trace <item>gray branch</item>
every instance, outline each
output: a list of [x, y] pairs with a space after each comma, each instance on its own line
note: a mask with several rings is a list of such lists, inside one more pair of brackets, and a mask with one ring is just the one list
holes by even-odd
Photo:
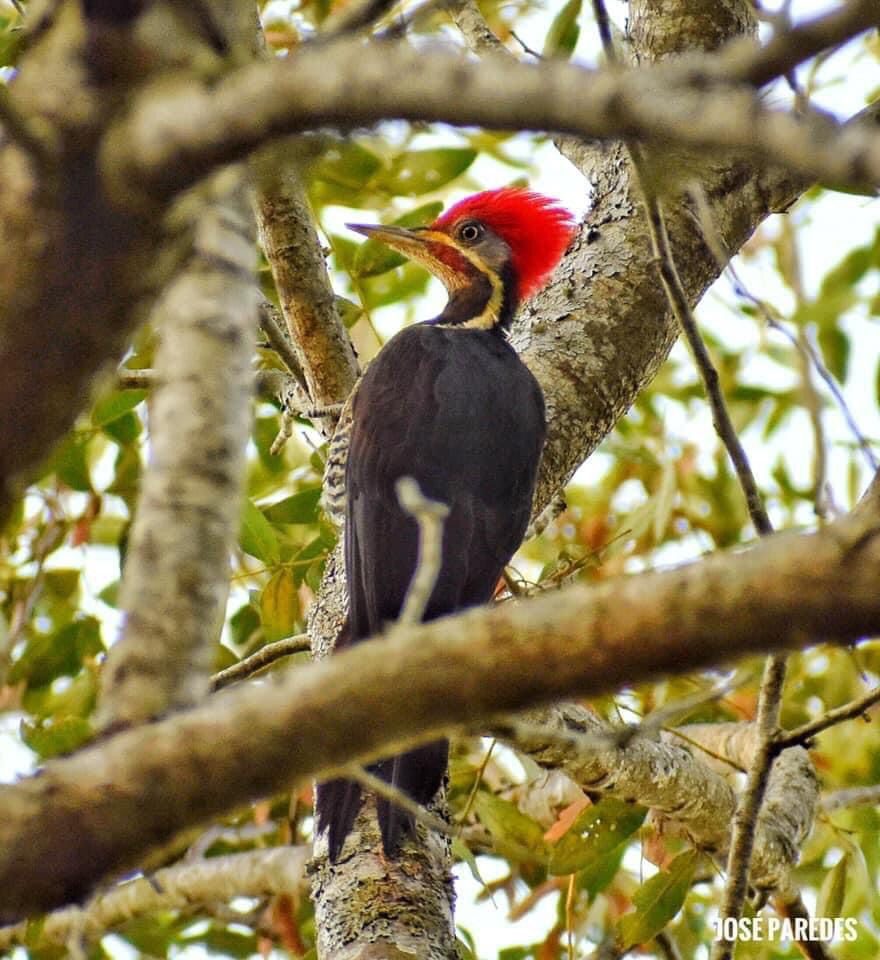
[[235, 806], [354, 762], [365, 763], [451, 731], [486, 723], [493, 717], [575, 695], [593, 696], [659, 676], [689, 671], [775, 646], [803, 644], [809, 635], [833, 635], [844, 641], [880, 631], [880, 607], [875, 572], [880, 564], [880, 524], [871, 494], [863, 509], [812, 534], [782, 533], [765, 538], [747, 551], [718, 553], [681, 568], [606, 581], [595, 586], [576, 584], [520, 604], [503, 604], [412, 627], [405, 627], [312, 665], [281, 673], [259, 684], [243, 684], [218, 693], [205, 704], [109, 737], [70, 757], [49, 762], [39, 775], [0, 788], [0, 918], [8, 922], [83, 897], [99, 878], [128, 865], [175, 832]]
[[157, 382], [151, 404], [151, 455], [142, 486], [123, 577], [120, 604], [126, 615], [124, 633], [111, 649], [103, 671], [99, 721], [103, 726], [137, 723], [198, 701], [209, 692], [212, 660], [228, 594], [228, 558], [238, 538], [240, 505], [243, 495], [245, 451], [250, 432], [254, 379], [251, 363], [256, 337], [255, 231], [241, 168], [232, 168], [219, 174], [203, 189], [207, 195], [198, 209], [191, 257], [156, 308], [161, 339], [156, 361]]

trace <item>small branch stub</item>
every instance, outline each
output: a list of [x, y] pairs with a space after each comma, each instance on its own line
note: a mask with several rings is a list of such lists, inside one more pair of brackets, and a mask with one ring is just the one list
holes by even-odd
[[425, 497], [416, 481], [409, 476], [398, 479], [395, 490], [402, 508], [414, 518], [419, 526], [419, 550], [417, 566], [398, 622], [402, 624], [413, 624], [421, 621], [439, 575], [442, 559], [443, 524], [449, 513], [449, 508], [444, 504]]

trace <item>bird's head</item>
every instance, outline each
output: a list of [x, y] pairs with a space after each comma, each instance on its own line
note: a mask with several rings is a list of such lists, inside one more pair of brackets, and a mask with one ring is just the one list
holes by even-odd
[[564, 252], [573, 235], [574, 222], [570, 213], [550, 198], [522, 188], [504, 188], [475, 194], [455, 204], [429, 226], [410, 229], [392, 226], [349, 224], [350, 228], [387, 245], [424, 266], [445, 284], [450, 301], [436, 322], [452, 325], [486, 329], [509, 326], [517, 306], [540, 290]]

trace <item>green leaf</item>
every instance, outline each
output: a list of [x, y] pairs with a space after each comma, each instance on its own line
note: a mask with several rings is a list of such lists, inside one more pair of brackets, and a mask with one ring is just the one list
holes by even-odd
[[144, 915], [127, 920], [118, 932], [140, 952], [149, 956], [163, 957], [168, 955], [171, 943], [179, 937], [180, 932], [192, 923], [191, 917], [185, 916], [169, 921], [167, 912], [156, 915]]
[[243, 960], [257, 955], [257, 938], [255, 933], [245, 934], [225, 927], [213, 926], [209, 930], [187, 937], [181, 938], [180, 942], [184, 944], [201, 944], [213, 955], [218, 956], [239, 958]]
[[294, 634], [301, 613], [301, 608], [296, 585], [293, 574], [288, 568], [282, 568], [273, 575], [262, 591], [260, 601], [261, 619], [266, 637], [269, 642]]
[[54, 471], [60, 481], [72, 489], [81, 492], [92, 492], [92, 487], [87, 458], [87, 449], [90, 438], [72, 433], [59, 447], [51, 459], [50, 472]]
[[77, 591], [82, 571], [75, 568], [70, 569], [56, 569], [44, 571], [44, 582], [47, 589], [56, 596], [62, 599], [71, 599]]
[[334, 298], [338, 314], [346, 329], [350, 329], [364, 316], [364, 312], [361, 306], [346, 298], [341, 296], [337, 296]]
[[669, 866], [668, 870], [658, 873], [639, 888], [634, 895], [635, 912], [621, 918], [619, 928], [622, 944], [626, 949], [649, 941], [669, 923], [682, 907], [701, 856], [698, 851], [688, 850], [676, 857]]
[[408, 151], [396, 156], [389, 171], [380, 178], [382, 186], [394, 195], [416, 196], [436, 190], [448, 183], [463, 173], [475, 161], [477, 154], [475, 150], [467, 148], [437, 148], [425, 150]]
[[838, 861], [826, 875], [821, 886], [817, 902], [816, 917], [836, 918], [842, 915], [844, 901], [847, 890], [847, 883], [849, 868], [850, 855], [847, 851]]
[[98, 598], [104, 603], [113, 608], [117, 607], [118, 601], [118, 596], [120, 585], [119, 579], [113, 581], [100, 591]]
[[355, 141], [349, 140], [331, 146], [310, 169], [312, 179], [356, 190], [363, 188], [374, 174], [382, 167], [382, 160], [374, 153]]
[[[114, 463], [114, 473], [112, 481], [106, 489], [108, 493], [113, 493], [125, 499], [132, 499], [138, 493], [142, 466], [140, 449], [136, 444], [121, 442]], [[114, 422], [108, 430], [113, 428], [125, 422], [125, 417]]]
[[84, 718], [76, 716], [67, 716], [59, 718], [33, 723], [26, 720], [21, 721], [20, 732], [22, 739], [28, 747], [44, 759], [70, 753], [88, 740], [92, 734], [91, 724]]
[[577, 874], [577, 886], [588, 893], [590, 900], [592, 900], [608, 887], [615, 878], [628, 847], [628, 843], [622, 843], [604, 856], [592, 861]]
[[68, 624], [51, 634], [35, 634], [28, 641], [22, 653], [9, 670], [8, 681], [13, 684], [25, 680], [30, 688], [43, 686], [62, 676], [71, 676], [79, 672], [84, 657], [97, 655], [104, 650], [100, 635], [100, 623], [95, 617], [86, 617]]
[[317, 522], [318, 516], [318, 505], [321, 494], [321, 487], [316, 487], [303, 490], [265, 508], [262, 512], [271, 523], [294, 524], [304, 524]]
[[308, 565], [305, 561], [316, 560], [323, 564], [324, 556], [332, 547], [322, 533], [312, 540], [298, 552], [294, 558], [293, 574], [295, 582], [298, 586], [305, 580], [308, 573], [315, 565]]
[[836, 327], [823, 327], [818, 332], [818, 344], [829, 370], [841, 383], [845, 381], [847, 375], [850, 352], [850, 342], [848, 337]]
[[245, 604], [238, 609], [230, 619], [229, 623], [232, 641], [236, 646], [247, 647], [253, 636], [260, 626], [260, 616], [251, 604]]
[[0, 17], [0, 67], [12, 67], [16, 65], [19, 52], [21, 48], [26, 35], [21, 26], [21, 18], [17, 14], [13, 17]]
[[511, 802], [482, 790], [477, 793], [474, 804], [477, 814], [492, 836], [497, 853], [518, 860], [545, 862], [549, 849], [543, 837], [543, 830], [537, 822], [523, 813]]
[[81, 670], [69, 685], [56, 689], [54, 684], [41, 687], [31, 687], [24, 694], [22, 702], [25, 709], [38, 718], [51, 718], [56, 720], [66, 716], [88, 717], [92, 712], [97, 698], [98, 688], [97, 677], [94, 670], [86, 668]]
[[133, 412], [129, 411], [104, 426], [103, 431], [121, 446], [126, 446], [134, 443], [141, 434], [141, 422], [138, 416]]
[[596, 870], [608, 856], [619, 849], [641, 826], [646, 816], [646, 809], [611, 798], [606, 798], [599, 803], [586, 808], [577, 818], [570, 828], [552, 848], [548, 869], [551, 874], [563, 875], [585, 870]]
[[[381, 275], [405, 263], [406, 257], [377, 240], [368, 239], [360, 245], [354, 255], [351, 272], [354, 277], [363, 278]], [[410, 227], [421, 226], [433, 221], [442, 209], [442, 202], [431, 202], [415, 208], [392, 222], [393, 226]]]
[[843, 291], [849, 291], [861, 280], [874, 263], [874, 256], [872, 247], [866, 246], [851, 250], [844, 256], [840, 262], [827, 272], [822, 281], [819, 298], [823, 298], [836, 295]]
[[246, 499], [242, 512], [240, 538], [240, 545], [245, 552], [269, 565], [277, 564], [280, 559], [280, 546], [276, 532], [264, 515], [253, 503], [250, 499]]
[[367, 308], [373, 309], [408, 300], [421, 293], [427, 288], [430, 277], [425, 269], [413, 263], [407, 262], [399, 271], [386, 273], [363, 281], [361, 289], [364, 303]]
[[475, 856], [468, 846], [460, 837], [456, 837], [452, 843], [452, 851], [453, 857], [467, 865], [474, 880], [486, 889], [485, 882], [480, 874], [478, 864]]
[[91, 419], [92, 424], [97, 427], [102, 427], [121, 417], [132, 410], [146, 398], [146, 391], [141, 389], [115, 390], [99, 399], [92, 410]]
[[547, 35], [542, 52], [544, 58], [559, 57], [569, 58], [578, 42], [580, 27], [578, 22], [582, 7], [582, 0], [568, 0], [553, 20]]

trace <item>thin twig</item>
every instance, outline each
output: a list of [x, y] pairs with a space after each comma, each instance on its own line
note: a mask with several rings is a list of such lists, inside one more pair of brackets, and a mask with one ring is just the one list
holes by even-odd
[[745, 768], [729, 757], [714, 751], [697, 740], [687, 735], [684, 731], [687, 727], [682, 728], [668, 728], [666, 731], [669, 735], [674, 736], [718, 762], [725, 765], [738, 772], [744, 774], [747, 772]]
[[288, 337], [284, 332], [284, 327], [280, 312], [271, 302], [264, 298], [259, 305], [258, 312], [260, 325], [270, 344], [296, 380], [303, 393], [308, 397], [308, 390], [305, 377], [301, 366]]
[[[799, 896], [794, 899], [784, 901], [780, 898], [774, 898], [773, 905], [777, 912], [783, 917], [795, 920], [807, 920], [806, 928], [809, 929], [810, 914], [802, 900]], [[806, 960], [834, 960], [834, 957], [822, 940], [805, 937], [801, 938], [795, 937], [795, 941]]]
[[[627, 143], [637, 183], [642, 193], [652, 245], [662, 284], [671, 308], [693, 353], [710, 405], [714, 426], [732, 461], [745, 496], [751, 520], [758, 534], [762, 536], [772, 533], [772, 527], [747, 457], [730, 418], [720, 386], [718, 374], [700, 334], [676, 267], [662, 209], [654, 188], [642, 149], [636, 143]], [[737, 807], [727, 865], [727, 881], [720, 913], [722, 917], [740, 918], [744, 904], [755, 832], [754, 825], [765, 793], [774, 756], [773, 743], [777, 731], [786, 664], [785, 654], [773, 654], [766, 662], [758, 703], [758, 747], [749, 769], [747, 785]], [[612, 42], [604, 0], [592, 0], [597, 22], [606, 25], [603, 34], [606, 57], [611, 65], [618, 63]], [[733, 943], [723, 938], [713, 945], [712, 960], [731, 960]]]
[[840, 789], [826, 794], [821, 800], [821, 807], [826, 813], [855, 806], [867, 805], [872, 806], [880, 805], [880, 783], [871, 786]]
[[[723, 918], [734, 917], [738, 920], [742, 913], [748, 889], [748, 879], [755, 834], [755, 825], [765, 794], [775, 756], [774, 743], [779, 724], [779, 716], [786, 669], [787, 655], [777, 652], [767, 659], [758, 700], [757, 732], [758, 742], [755, 754], [749, 767], [746, 787], [737, 805], [726, 869], [727, 879], [718, 915]], [[727, 940], [722, 931], [722, 936], [713, 946], [710, 960], [732, 960], [734, 941]]]
[[129, 389], [151, 389], [155, 387], [157, 383], [157, 374], [155, 370], [151, 369], [140, 369], [120, 368], [117, 373], [117, 387], [122, 390]]
[[875, 472], [880, 465], [869, 442], [860, 429], [835, 378], [828, 369], [819, 352], [807, 336], [800, 338], [785, 326], [768, 303], [751, 292], [738, 274], [711, 217], [711, 212], [704, 192], [700, 184], [692, 183], [688, 191], [694, 204], [697, 222], [709, 249], [721, 269], [729, 274], [735, 294], [749, 301], [761, 314], [767, 326], [785, 336], [798, 351], [805, 351], [817, 372], [828, 388], [858, 446], [863, 453], [870, 468]]
[[636, 733], [649, 736], [662, 729], [667, 729], [674, 723], [680, 722], [695, 711], [706, 705], [719, 701], [745, 683], [747, 678], [737, 681], [735, 677], [725, 681], [707, 691], [698, 691], [693, 694], [668, 703], [645, 716], [634, 728]]
[[474, 783], [470, 791], [459, 819], [460, 828], [464, 825], [471, 810], [487, 767], [497, 742], [493, 737], [476, 773]]
[[410, 584], [398, 622], [403, 625], [421, 622], [439, 575], [442, 561], [443, 524], [450, 510], [445, 504], [426, 498], [412, 477], [401, 477], [396, 484], [396, 491], [401, 507], [415, 519], [419, 528], [419, 545], [417, 566]]
[[797, 351], [800, 362], [802, 387], [804, 396], [804, 402], [809, 418], [813, 435], [813, 471], [812, 494], [815, 515], [821, 519], [827, 518], [831, 499], [829, 493], [827, 443], [822, 416], [822, 400], [813, 378], [806, 330], [799, 328], [797, 340]]
[[212, 678], [211, 689], [215, 691], [234, 683], [252, 676], [274, 663], [278, 660], [311, 649], [308, 634], [300, 634], [267, 644], [248, 657], [215, 674]]
[[526, 44], [512, 28], [510, 32], [511, 37], [517, 42], [523, 51], [523, 52], [539, 61], [544, 59], [543, 55]]
[[[880, 466], [880, 462], [874, 452], [870, 443], [859, 428], [835, 377], [831, 374], [813, 343], [805, 336], [803, 341], [805, 350], [809, 353], [812, 362], [818, 373], [828, 387], [860, 449], [865, 457], [867, 463], [872, 470], [876, 471]], [[775, 324], [775, 329], [780, 329], [780, 324]]]
[[865, 715], [869, 708], [880, 702], [880, 686], [860, 698], [842, 706], [829, 711], [819, 719], [804, 724], [792, 730], [778, 735], [774, 742], [774, 747], [777, 753], [792, 746], [801, 745], [807, 745], [812, 738], [827, 729], [838, 724], [857, 717]]

